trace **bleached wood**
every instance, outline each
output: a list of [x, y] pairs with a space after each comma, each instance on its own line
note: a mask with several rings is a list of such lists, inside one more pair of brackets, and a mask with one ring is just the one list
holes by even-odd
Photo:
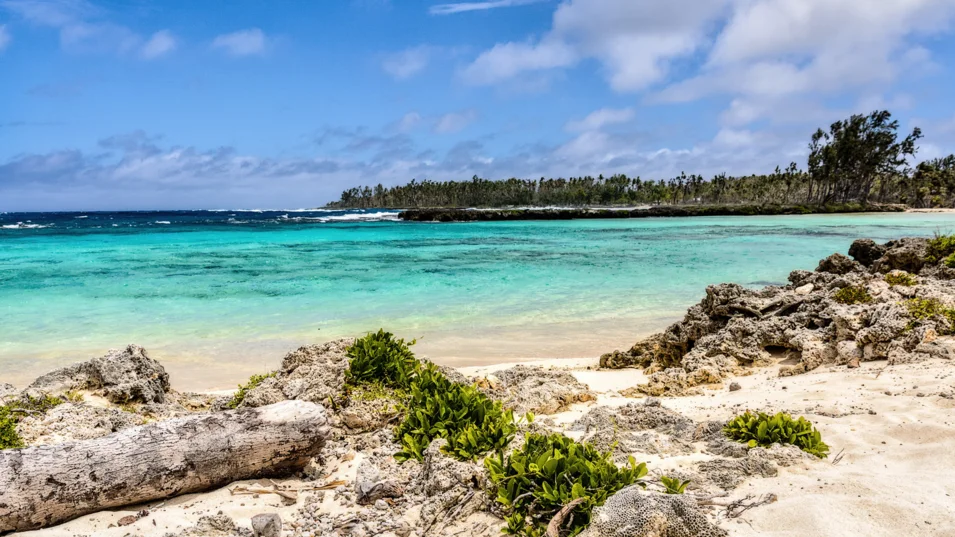
[[0, 533], [45, 527], [96, 511], [211, 489], [234, 481], [282, 474], [301, 468], [320, 451], [328, 434], [326, 413], [321, 405], [300, 401], [284, 401], [270, 406], [182, 417], [131, 428], [97, 439], [0, 451]]

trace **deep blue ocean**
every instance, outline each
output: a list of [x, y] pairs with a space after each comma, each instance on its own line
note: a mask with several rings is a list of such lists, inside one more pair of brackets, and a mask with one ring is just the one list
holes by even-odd
[[172, 372], [175, 385], [182, 389], [228, 387], [251, 374], [275, 367], [286, 351], [297, 346], [384, 327], [404, 337], [418, 339], [417, 352], [438, 361], [457, 365], [530, 358], [593, 356], [631, 344], [639, 336], [666, 326], [702, 297], [706, 285], [730, 280], [749, 286], [783, 284], [791, 269], [814, 269], [818, 259], [836, 251], [845, 253], [854, 238], [888, 239], [955, 231], [954, 214], [928, 213], [504, 222], [439, 224], [397, 222], [395, 211], [225, 211], [86, 213], [0, 213], [0, 382], [23, 384], [44, 371], [132, 343], [142, 344]]

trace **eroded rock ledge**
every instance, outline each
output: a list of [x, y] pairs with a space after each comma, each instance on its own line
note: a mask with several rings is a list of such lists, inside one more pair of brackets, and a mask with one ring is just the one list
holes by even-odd
[[697, 392], [697, 386], [721, 382], [732, 375], [745, 374], [748, 368], [781, 363], [780, 376], [795, 375], [828, 364], [857, 366], [860, 361], [887, 360], [890, 364], [920, 361], [930, 357], [951, 358], [955, 355], [955, 341], [944, 335], [955, 332], [954, 318], [941, 314], [920, 317], [912, 312], [912, 305], [925, 300], [944, 308], [955, 306], [955, 270], [927, 255], [928, 238], [905, 238], [880, 245], [869, 239], [856, 240], [849, 249], [850, 258], [838, 252], [820, 261], [816, 271], [794, 270], [789, 276], [789, 285], [752, 290], [730, 283], [709, 286], [702, 301], [689, 309], [684, 319], [659, 333], [637, 342], [631, 349], [603, 354], [599, 364], [605, 368], [641, 367], [651, 375], [649, 382], [636, 388], [646, 395], [684, 395]]

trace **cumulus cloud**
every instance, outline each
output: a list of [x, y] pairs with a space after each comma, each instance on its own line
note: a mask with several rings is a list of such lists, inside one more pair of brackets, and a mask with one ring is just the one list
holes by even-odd
[[571, 121], [565, 125], [565, 129], [572, 132], [577, 131], [592, 131], [600, 129], [606, 125], [630, 122], [634, 116], [634, 110], [630, 108], [619, 109], [603, 108], [593, 112], [581, 120]]
[[663, 79], [666, 74], [669, 61], [691, 54], [705, 42], [707, 24], [722, 11], [727, 0], [674, 0], [667, 2], [655, 2], [647, 0], [567, 0], [559, 5], [553, 16], [552, 29], [537, 41], [501, 43], [483, 53], [463, 71], [464, 80], [477, 84], [492, 84], [511, 78], [523, 72], [573, 66], [585, 58], [593, 58], [601, 62], [607, 70], [611, 86], [618, 91], [639, 90]]
[[12, 40], [10, 34], [5, 25], [0, 25], [0, 52], [3, 52]]
[[490, 1], [468, 2], [451, 3], [434, 5], [429, 9], [429, 13], [433, 15], [446, 15], [474, 11], [483, 11], [493, 9], [518, 6], [543, 2], [549, 0], [494, 0]]
[[444, 134], [460, 132], [477, 119], [478, 115], [475, 110], [472, 109], [461, 112], [456, 112], [445, 114], [437, 118], [433, 127], [433, 132], [440, 134]]
[[153, 34], [149, 40], [143, 46], [141, 52], [142, 57], [146, 59], [153, 59], [161, 57], [175, 50], [177, 46], [177, 39], [167, 30], [162, 30]]
[[227, 34], [223, 34], [216, 37], [212, 43], [212, 48], [221, 50], [230, 55], [236, 57], [255, 55], [260, 55], [265, 52], [267, 45], [267, 41], [266, 36], [263, 31], [258, 28], [251, 28]]
[[387, 56], [382, 63], [382, 69], [387, 73], [397, 80], [401, 80], [409, 78], [423, 71], [428, 65], [434, 52], [433, 48], [425, 45], [409, 48], [404, 50]]
[[166, 30], [156, 32], [149, 40], [127, 27], [104, 20], [107, 13], [84, 0], [1, 0], [0, 6], [32, 24], [58, 29], [61, 48], [67, 52], [75, 54], [104, 54], [135, 55], [145, 59], [152, 59], [172, 51], [175, 47], [174, 37]]

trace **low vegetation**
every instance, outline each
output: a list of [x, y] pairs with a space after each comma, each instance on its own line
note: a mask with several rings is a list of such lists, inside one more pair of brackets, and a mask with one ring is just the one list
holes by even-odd
[[955, 263], [955, 235], [946, 235], [936, 234], [928, 243], [926, 247], [926, 255], [925, 260], [930, 263], [942, 262], [948, 266], [954, 266], [949, 263]]
[[690, 482], [689, 480], [683, 481], [679, 479], [666, 476], [661, 476], [660, 480], [665, 489], [664, 493], [671, 494], [684, 494], [687, 486]]
[[602, 505], [608, 497], [625, 487], [634, 484], [646, 485], [640, 480], [648, 473], [644, 463], [637, 464], [631, 456], [625, 468], [618, 468], [611, 460], [611, 453], [601, 453], [590, 444], [578, 442], [560, 434], [528, 434], [522, 447], [506, 456], [501, 453], [487, 457], [485, 461], [493, 486], [492, 493], [506, 518], [505, 533], [527, 537], [544, 537], [548, 522], [564, 507], [573, 504], [562, 525], [560, 535], [575, 536], [589, 525], [593, 508]]
[[267, 374], [256, 374], [251, 376], [246, 384], [240, 384], [236, 392], [233, 397], [227, 405], [228, 408], [235, 409], [241, 405], [245, 398], [248, 392], [254, 389], [267, 379], [275, 376], [277, 372], [272, 372]]
[[833, 295], [833, 299], [837, 302], [849, 305], [854, 304], [869, 303], [874, 299], [863, 286], [848, 286], [839, 290]]
[[821, 434], [809, 421], [802, 417], [794, 420], [790, 415], [781, 412], [771, 416], [763, 412], [754, 413], [748, 411], [731, 419], [724, 427], [723, 432], [730, 439], [744, 443], [751, 447], [768, 447], [776, 443], [794, 445], [806, 452], [823, 459], [828, 456], [829, 446], [822, 441]]
[[345, 373], [346, 384], [354, 388], [375, 385], [394, 390], [395, 396], [402, 397], [407, 393], [405, 418], [396, 430], [396, 437], [403, 449], [394, 456], [401, 462], [410, 459], [423, 460], [424, 452], [433, 440], [441, 438], [447, 441], [442, 451], [460, 460], [474, 460], [490, 451], [502, 451], [517, 432], [517, 424], [512, 411], [504, 409], [500, 402], [491, 399], [472, 386], [451, 382], [434, 364], [419, 362], [409, 348], [410, 344], [388, 332], [380, 330], [356, 340], [346, 351], [349, 358], [349, 366]]
[[0, 406], [0, 449], [15, 449], [25, 447], [23, 442], [16, 429], [16, 425], [23, 416], [33, 414], [42, 414], [60, 404], [65, 403], [64, 399], [47, 395], [42, 397], [33, 397], [27, 396]]
[[917, 284], [916, 278], [912, 275], [903, 271], [896, 271], [885, 275], [884, 280], [891, 286], [913, 286]]
[[926, 321], [935, 320], [944, 320], [948, 326], [940, 327], [938, 331], [943, 334], [951, 334], [955, 333], [955, 308], [946, 307], [942, 302], [935, 298], [914, 298], [904, 302], [909, 314], [914, 319], [909, 323], [908, 328], [911, 329]]

